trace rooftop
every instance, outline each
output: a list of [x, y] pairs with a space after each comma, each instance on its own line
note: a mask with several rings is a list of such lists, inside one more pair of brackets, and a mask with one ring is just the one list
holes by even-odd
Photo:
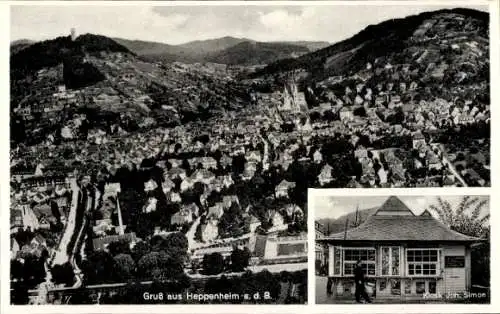
[[472, 242], [479, 241], [480, 239], [462, 234], [452, 230], [436, 219], [428, 212], [424, 212], [425, 214], [417, 216], [397, 197], [391, 196], [377, 211], [358, 227], [351, 229], [346, 232], [335, 233], [321, 239], [327, 241], [420, 241], [462, 242]]

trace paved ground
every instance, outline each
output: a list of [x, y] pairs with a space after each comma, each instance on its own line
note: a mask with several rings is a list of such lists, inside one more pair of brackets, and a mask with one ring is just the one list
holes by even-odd
[[295, 263], [281, 264], [267, 265], [263, 265], [249, 266], [248, 269], [254, 272], [259, 272], [265, 269], [272, 273], [277, 272], [286, 271], [291, 272], [303, 270], [308, 268], [308, 263], [306, 262], [304, 263]]
[[[247, 269], [255, 273], [262, 271], [265, 269], [272, 273], [278, 273], [282, 271], [286, 271], [291, 272], [307, 269], [309, 263], [296, 263], [280, 264], [266, 265], [248, 266]], [[221, 277], [222, 275], [229, 276], [239, 276], [243, 273], [227, 273], [216, 275], [207, 276], [197, 273], [188, 275], [192, 278], [204, 278]]]
[[68, 261], [69, 257], [67, 253], [67, 245], [68, 245], [72, 235], [74, 233], [76, 214], [76, 210], [78, 203], [78, 193], [79, 189], [77, 184], [76, 179], [72, 178], [71, 181], [72, 199], [70, 212], [67, 219], [67, 226], [66, 226], [62, 237], [59, 244], [58, 249], [55, 254], [55, 257], [52, 263], [52, 265], [64, 264]]
[[[344, 297], [340, 298], [332, 295], [327, 295], [326, 290], [327, 281], [327, 277], [316, 276], [316, 284], [315, 282], [316, 290], [316, 304], [357, 304], [353, 295], [351, 299], [350, 297]], [[420, 301], [416, 300], [406, 301], [399, 299], [379, 299], [375, 298], [372, 300], [374, 304], [399, 304], [406, 303], [413, 304], [444, 303], [443, 301], [425, 300]]]
[[200, 217], [198, 217], [193, 223], [190, 228], [186, 234], [186, 236], [188, 240], [188, 246], [189, 250], [197, 248], [197, 247], [201, 245], [193, 238], [195, 238], [195, 234], [199, 224], [200, 224]]

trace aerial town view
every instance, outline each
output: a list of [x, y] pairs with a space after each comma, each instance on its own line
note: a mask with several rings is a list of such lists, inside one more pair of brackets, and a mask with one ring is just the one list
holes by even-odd
[[[11, 5], [10, 86], [10, 275], [12, 304], [303, 304], [307, 303], [307, 252], [308, 188], [490, 187], [489, 18], [486, 7], [468, 8], [403, 6], [386, 14], [370, 14], [373, 8], [300, 6], [174, 7], [131, 7]], [[343, 34], [332, 21], [356, 9], [362, 21], [346, 27]], [[120, 19], [124, 26], [113, 29], [114, 17], [135, 14], [145, 23]], [[210, 22], [200, 27], [200, 18]]]

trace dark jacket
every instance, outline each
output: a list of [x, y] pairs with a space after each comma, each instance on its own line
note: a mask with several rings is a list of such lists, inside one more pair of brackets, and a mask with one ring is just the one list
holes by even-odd
[[356, 266], [354, 270], [354, 277], [356, 284], [363, 284], [365, 283], [365, 279], [364, 272], [361, 266]]

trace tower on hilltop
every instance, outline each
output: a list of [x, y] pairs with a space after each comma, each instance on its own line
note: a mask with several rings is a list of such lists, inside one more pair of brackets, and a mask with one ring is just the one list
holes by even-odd
[[71, 40], [74, 41], [76, 40], [76, 30], [75, 28], [71, 28], [70, 32], [71, 36]]

